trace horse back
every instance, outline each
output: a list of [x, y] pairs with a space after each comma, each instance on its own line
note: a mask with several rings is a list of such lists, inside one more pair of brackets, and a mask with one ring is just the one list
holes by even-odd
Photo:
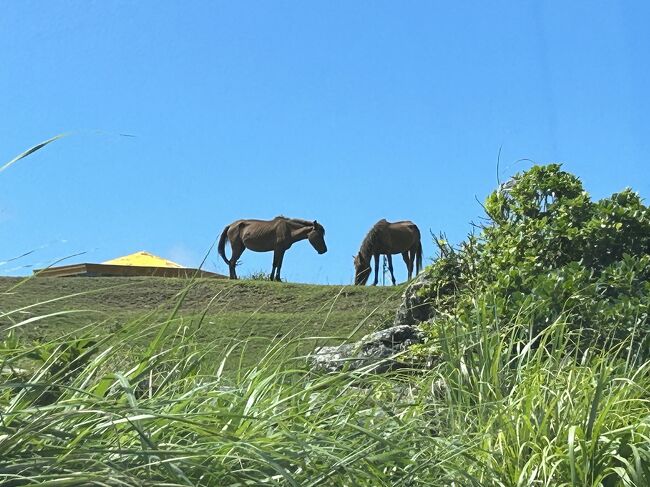
[[390, 248], [391, 253], [401, 253], [410, 249], [420, 241], [420, 232], [416, 224], [410, 221], [401, 221], [399, 222], [395, 222], [388, 225], [388, 241], [386, 242]]

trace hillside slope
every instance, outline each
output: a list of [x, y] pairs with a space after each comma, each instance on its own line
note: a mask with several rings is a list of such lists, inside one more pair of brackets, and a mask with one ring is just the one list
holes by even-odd
[[[275, 339], [288, 336], [326, 337], [318, 343], [332, 343], [351, 334], [358, 336], [385, 325], [391, 320], [404, 287], [377, 287], [329, 286], [251, 281], [200, 279], [191, 284], [185, 279], [144, 277], [132, 278], [33, 278], [27, 280], [0, 276], [0, 338], [10, 326], [24, 339], [43, 341], [69, 334], [74, 336], [92, 332], [95, 327], [119, 335], [122, 330], [133, 330], [133, 323], [138, 322], [138, 330], [149, 330], [133, 339], [133, 347], [141, 347], [172, 314], [178, 305], [178, 312], [174, 320], [179, 326], [194, 329], [201, 344], [207, 348], [221, 349], [235, 340], [248, 340], [245, 361], [249, 362]], [[304, 351], [313, 346], [313, 341], [298, 348]]]

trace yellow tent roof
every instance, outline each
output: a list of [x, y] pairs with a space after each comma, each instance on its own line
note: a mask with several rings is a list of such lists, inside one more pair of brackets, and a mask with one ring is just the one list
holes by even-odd
[[182, 268], [184, 267], [174, 262], [154, 255], [145, 251], [141, 251], [135, 253], [103, 262], [103, 264], [114, 265], [136, 266], [151, 267]]

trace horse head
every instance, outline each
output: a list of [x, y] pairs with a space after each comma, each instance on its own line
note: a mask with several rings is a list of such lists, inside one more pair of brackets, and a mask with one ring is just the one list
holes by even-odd
[[323, 254], [327, 251], [327, 247], [324, 239], [325, 231], [324, 227], [315, 220], [314, 221], [312, 230], [308, 234], [308, 239], [310, 243], [319, 254]]
[[360, 251], [354, 258], [355, 275], [354, 282], [355, 285], [365, 285], [369, 277], [371, 272], [370, 263], [370, 259], [363, 256]]

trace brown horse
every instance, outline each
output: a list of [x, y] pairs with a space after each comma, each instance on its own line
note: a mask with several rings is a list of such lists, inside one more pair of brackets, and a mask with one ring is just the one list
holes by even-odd
[[412, 277], [414, 262], [416, 266], [416, 274], [420, 271], [422, 264], [422, 248], [420, 238], [420, 232], [417, 226], [411, 221], [403, 221], [391, 223], [382, 218], [372, 227], [362, 242], [359, 252], [354, 258], [355, 274], [355, 285], [366, 285], [371, 272], [370, 259], [374, 256], [375, 276], [373, 285], [377, 285], [378, 279], [379, 255], [386, 255], [393, 285], [396, 284], [392, 263], [392, 254], [401, 253], [408, 270], [408, 280]]
[[[226, 226], [221, 234], [218, 246], [218, 252], [229, 267], [230, 279], [237, 279], [235, 268], [238, 260], [246, 248], [258, 252], [274, 251], [273, 264], [270, 279], [280, 281], [280, 274], [284, 253], [297, 241], [308, 239], [310, 243], [320, 255], [328, 251], [324, 239], [325, 230], [316, 220], [310, 221], [299, 219], [292, 219], [279, 216], [270, 221], [253, 219], [243, 220], [238, 220]], [[232, 253], [231, 259], [227, 259], [225, 253], [226, 238], [230, 242]]]

